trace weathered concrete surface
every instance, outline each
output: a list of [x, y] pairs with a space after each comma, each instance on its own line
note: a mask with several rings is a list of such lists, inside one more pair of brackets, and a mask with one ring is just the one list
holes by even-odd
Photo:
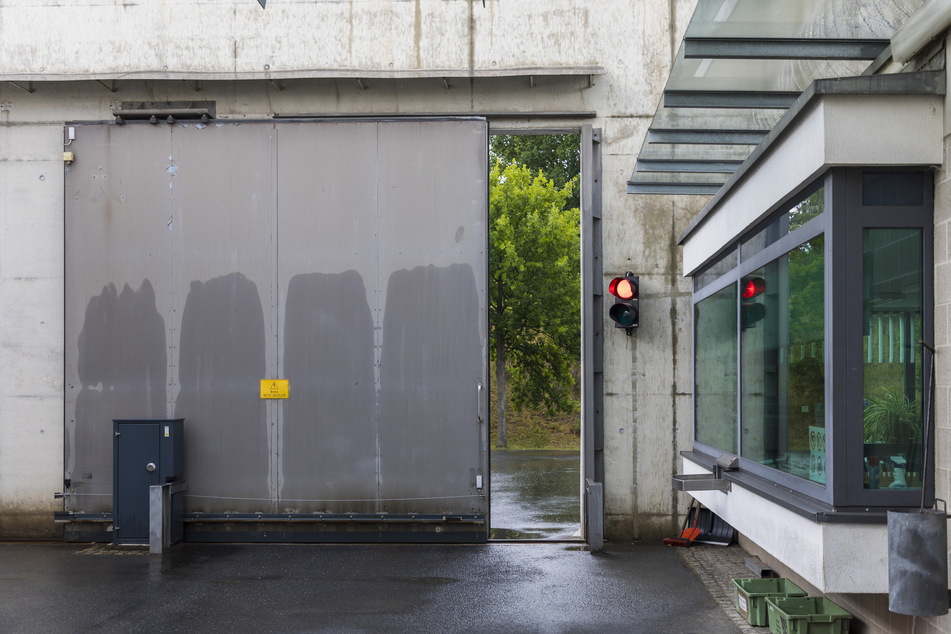
[[[0, 535], [10, 538], [46, 538], [62, 533], [52, 521], [52, 512], [62, 505], [53, 499], [53, 492], [62, 490], [63, 408], [62, 340], [64, 331], [62, 247], [63, 231], [62, 201], [63, 179], [61, 126], [5, 126], [0, 123], [0, 361], [0, 440]], [[6, 112], [0, 109], [1, 123]]]
[[[693, 198], [629, 196], [625, 187], [695, 1], [485, 0], [423, 0], [270, 0], [265, 11], [253, 0], [197, 4], [174, 0], [104, 4], [84, 0], [70, 4], [14, 0], [0, 5], [0, 80], [0, 96], [0, 308], [2, 312], [0, 406], [0, 505], [11, 503], [36, 518], [49, 513], [50, 523], [34, 536], [43, 538], [52, 525], [53, 492], [62, 490], [63, 473], [63, 323], [63, 149], [63, 122], [112, 119], [112, 109], [124, 101], [216, 101], [218, 118], [258, 119], [280, 114], [339, 114], [524, 113], [524, 117], [492, 120], [492, 129], [577, 129], [586, 122], [602, 130], [603, 259], [605, 280], [629, 270], [643, 277], [642, 327], [634, 338], [615, 330], [605, 313], [605, 481], [606, 535], [615, 540], [664, 535], [678, 525], [676, 500], [668, 480], [690, 438], [689, 286], [680, 274], [676, 237], [704, 201]], [[0, 526], [0, 536], [27, 536], [37, 525], [17, 527], [9, 515]], [[564, 112], [560, 118], [537, 115]]]
[[19, 503], [6, 503], [0, 506], [0, 533], [10, 539], [34, 540], [39, 539], [61, 539], [63, 534], [62, 527], [52, 521], [53, 513], [61, 508], [61, 503], [50, 496], [49, 502], [45, 508], [39, 507], [31, 500], [27, 498], [25, 502]]
[[[466, 0], [414, 0], [410, 1], [346, 0], [287, 1], [271, 0], [265, 11], [255, 2], [197, 3], [166, 0], [159, 2], [129, 2], [119, 5], [80, 1], [67, 6], [42, 2], [12, 2], [0, 7], [0, 67], [4, 78], [19, 79], [134, 78], [167, 79], [199, 74], [208, 79], [246, 79], [353, 76], [354, 73], [441, 77], [472, 73], [496, 74], [528, 69], [589, 67], [601, 64], [604, 40], [590, 35], [621, 20], [633, 28], [646, 23], [662, 34], [668, 6], [657, 12], [638, 2], [579, 2], [575, 0], [528, 0], [517, 2]], [[631, 37], [630, 42], [649, 44], [649, 38]], [[44, 23], [45, 29], [31, 28]]]
[[378, 546], [182, 545], [164, 556], [148, 555], [146, 548], [51, 544], [0, 544], [0, 618], [5, 632], [199, 632], [523, 632], [726, 633], [739, 631], [674, 548], [655, 544], [609, 545], [604, 554], [594, 555], [567, 544], [496, 544], [477, 546]]

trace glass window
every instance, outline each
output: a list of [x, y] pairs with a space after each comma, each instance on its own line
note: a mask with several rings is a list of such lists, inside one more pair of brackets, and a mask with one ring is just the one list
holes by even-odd
[[741, 377], [742, 439], [741, 452], [743, 457], [817, 483], [825, 484], [825, 361], [824, 344], [825, 322], [824, 299], [825, 280], [824, 236], [820, 235], [741, 279]]
[[699, 290], [717, 279], [737, 266], [737, 250], [734, 246], [730, 251], [721, 256], [719, 260], [708, 266], [705, 270], [694, 277], [694, 290]]
[[862, 192], [863, 206], [922, 206], [924, 202], [924, 172], [880, 172], [863, 172], [862, 179]]
[[695, 436], [697, 441], [731, 453], [736, 453], [737, 440], [737, 291], [734, 283], [695, 304], [694, 310], [695, 342]]
[[791, 207], [785, 212], [777, 216], [762, 229], [741, 244], [741, 253], [743, 262], [764, 249], [823, 213], [825, 209], [825, 189], [820, 186], [802, 200]]
[[924, 471], [926, 388], [929, 384], [930, 358], [921, 344], [933, 340], [933, 185], [931, 172], [878, 167], [870, 168], [832, 168], [794, 200], [801, 202], [781, 206], [759, 228], [724, 248], [724, 256], [701, 273], [705, 278], [694, 296], [695, 376], [695, 438], [700, 454], [734, 453], [741, 457], [738, 476], [755, 490], [776, 493], [763, 481], [836, 507], [875, 509], [916, 505], [933, 501], [934, 468]]
[[922, 258], [922, 231], [918, 229], [896, 228], [874, 228], [863, 230], [863, 330], [864, 483], [865, 489], [920, 489], [923, 440], [922, 375], [922, 355], [918, 343], [922, 338], [923, 281]]

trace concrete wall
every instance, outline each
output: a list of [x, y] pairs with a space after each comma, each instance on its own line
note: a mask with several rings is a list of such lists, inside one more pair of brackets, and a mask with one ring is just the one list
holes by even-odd
[[[430, 0], [270, 1], [265, 11], [253, 0], [209, 4], [170, 0], [163, 2], [93, 3], [4, 2], [0, 12], [0, 378], [0, 538], [54, 537], [53, 512], [63, 507], [52, 495], [63, 488], [63, 131], [64, 121], [111, 119], [111, 109], [124, 101], [215, 100], [219, 118], [263, 118], [275, 114], [472, 113], [499, 112], [526, 113], [523, 118], [495, 120], [493, 127], [575, 129], [587, 122], [603, 130], [604, 278], [630, 270], [642, 277], [641, 327], [633, 338], [613, 329], [605, 314], [605, 390], [606, 536], [618, 540], [669, 534], [678, 524], [670, 482], [678, 452], [691, 442], [689, 284], [681, 275], [677, 237], [704, 201], [693, 198], [627, 196], [626, 183], [695, 0], [656, 3], [639, 0], [485, 0]], [[538, 118], [531, 113], [595, 111], [596, 117]]]
[[[5, 2], [0, 14], [5, 43], [0, 62], [7, 75], [34, 79], [203, 77], [207, 79], [243, 79], [273, 77], [351, 76], [355, 70], [380, 76], [453, 75], [473, 69], [489, 72], [538, 67], [604, 64], [603, 51], [612, 38], [591, 38], [599, 27], [654, 23], [654, 16], [640, 17], [642, 3], [564, 0], [516, 2], [469, 0], [272, 0], [265, 11], [254, 1], [207, 3], [182, 0], [133, 1], [129, 2], [76, 2], [65, 6], [44, 2]], [[639, 46], [649, 41], [632, 38]]]

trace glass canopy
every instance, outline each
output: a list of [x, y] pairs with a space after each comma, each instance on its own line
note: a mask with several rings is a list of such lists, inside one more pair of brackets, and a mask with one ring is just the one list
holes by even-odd
[[879, 56], [887, 54], [889, 39], [904, 20], [924, 4], [926, 0], [699, 0], [685, 34], [628, 185], [628, 193], [714, 194], [761, 141], [804, 90], [817, 78], [860, 76]]

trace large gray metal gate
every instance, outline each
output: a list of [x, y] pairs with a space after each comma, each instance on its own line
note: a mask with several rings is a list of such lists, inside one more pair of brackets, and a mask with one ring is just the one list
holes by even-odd
[[363, 540], [484, 541], [488, 535], [488, 475], [486, 262], [487, 258], [487, 124], [479, 119], [106, 124], [68, 124], [76, 133], [66, 180], [66, 427], [67, 533], [89, 534], [87, 521], [106, 521], [112, 509], [112, 419], [185, 418], [186, 538], [192, 540]]

